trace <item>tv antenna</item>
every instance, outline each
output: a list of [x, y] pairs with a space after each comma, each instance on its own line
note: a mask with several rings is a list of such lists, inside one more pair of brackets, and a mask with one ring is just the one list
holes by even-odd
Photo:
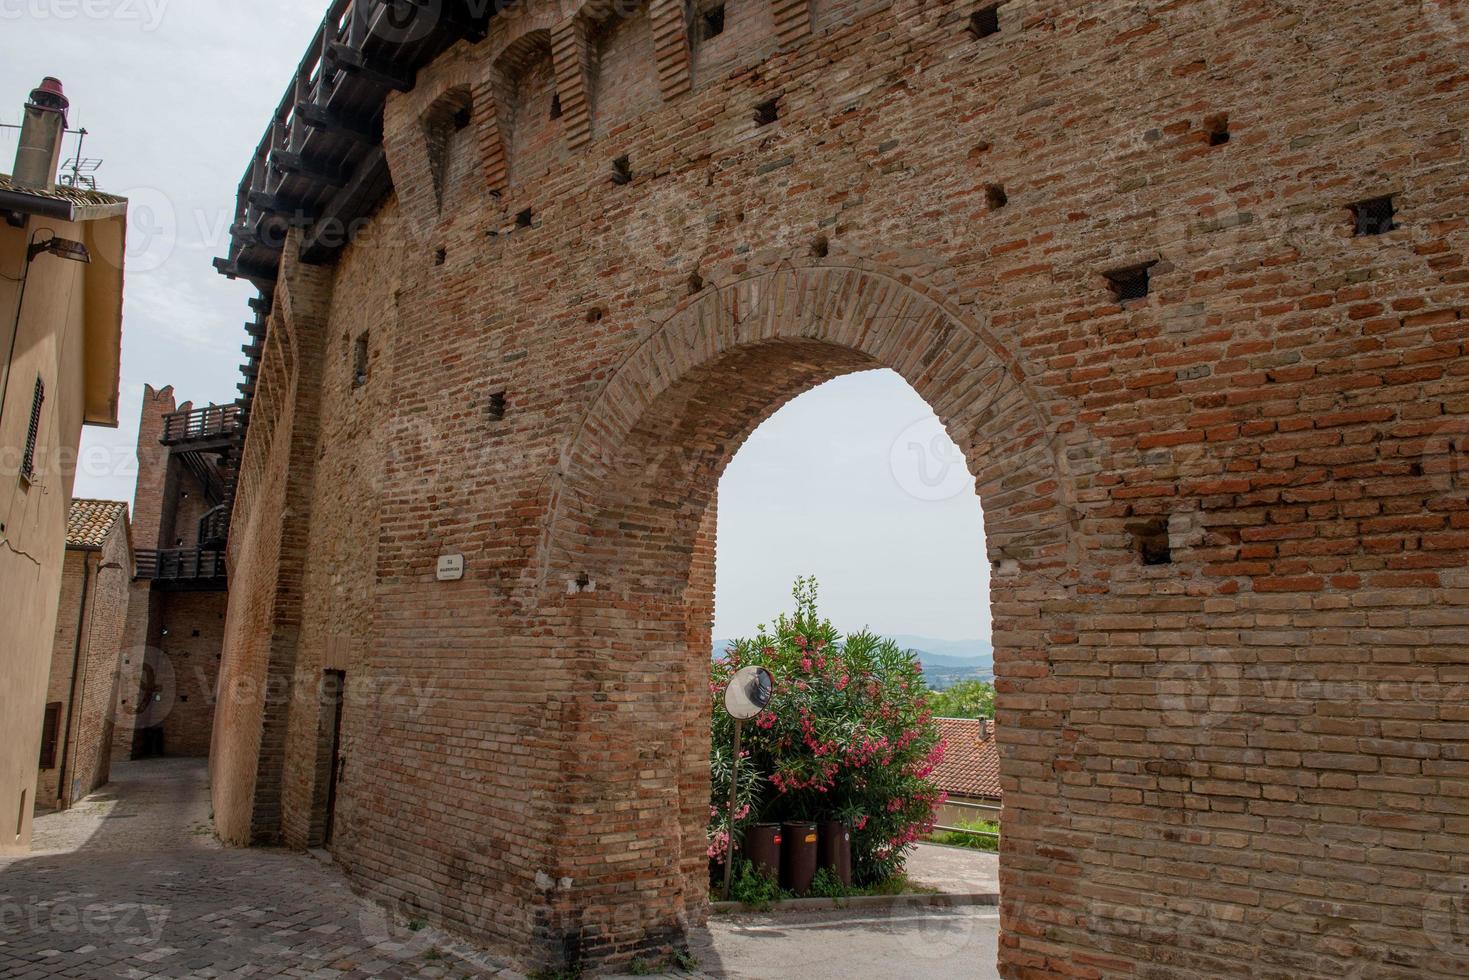
[[78, 140], [75, 157], [63, 164], [60, 179], [64, 185], [74, 188], [95, 191], [97, 187], [96, 175], [103, 162], [100, 158], [85, 158], [82, 152], [85, 139], [89, 132], [85, 127], [75, 131]]

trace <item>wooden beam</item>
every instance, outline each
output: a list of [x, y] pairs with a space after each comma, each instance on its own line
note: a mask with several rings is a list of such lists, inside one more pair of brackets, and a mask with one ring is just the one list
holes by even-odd
[[287, 200], [278, 195], [252, 190], [247, 198], [252, 207], [269, 213], [283, 216], [294, 223], [307, 224], [316, 219], [316, 209], [308, 207], [302, 202]]
[[413, 88], [416, 72], [405, 74], [395, 66], [370, 58], [363, 52], [352, 48], [340, 42], [334, 42], [328, 48], [328, 58], [339, 67], [366, 80], [378, 83], [398, 91], [407, 92]]
[[345, 185], [346, 181], [339, 171], [306, 158], [300, 153], [277, 150], [271, 154], [272, 165], [282, 173], [293, 174], [323, 184], [332, 189], [337, 189]]
[[213, 263], [216, 270], [231, 279], [243, 278], [252, 282], [264, 289], [269, 285], [273, 285], [278, 277], [278, 268], [258, 266], [236, 260], [223, 258], [214, 258]]
[[333, 135], [337, 135], [368, 146], [375, 145], [381, 140], [376, 126], [346, 116], [313, 103], [304, 103], [296, 107], [296, 113], [308, 126]]
[[392, 185], [385, 152], [381, 147], [376, 147], [363, 157], [349, 181], [324, 207], [316, 223], [307, 232], [301, 245], [301, 259], [309, 263], [319, 263], [349, 243], [347, 238], [352, 222], [388, 193]]

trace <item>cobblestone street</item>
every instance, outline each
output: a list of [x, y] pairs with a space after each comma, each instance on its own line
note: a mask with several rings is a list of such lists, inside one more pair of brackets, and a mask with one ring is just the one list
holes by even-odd
[[32, 856], [0, 861], [0, 978], [294, 977], [519, 977], [426, 927], [416, 932], [390, 921], [376, 907], [353, 895], [343, 875], [333, 867], [287, 851], [221, 849], [211, 836], [205, 764], [194, 760], [161, 760], [117, 765], [112, 784], [67, 812], [37, 817]]
[[[195, 760], [157, 760], [118, 765], [111, 784], [65, 813], [37, 816], [32, 856], [0, 860], [0, 978], [156, 978], [308, 977], [317, 978], [522, 978], [476, 948], [430, 927], [397, 921], [353, 893], [337, 867], [285, 849], [221, 849], [211, 834], [206, 764]], [[782, 978], [982, 978], [994, 975], [994, 909], [928, 909], [913, 905], [892, 910], [749, 914], [716, 918], [693, 938], [702, 972], [662, 975], [775, 980]], [[913, 862], [926, 882], [958, 892], [985, 885], [993, 873], [993, 855], [925, 846]]]

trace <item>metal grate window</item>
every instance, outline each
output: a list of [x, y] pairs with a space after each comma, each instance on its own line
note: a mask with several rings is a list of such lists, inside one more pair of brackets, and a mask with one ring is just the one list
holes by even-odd
[[39, 769], [46, 770], [55, 768], [59, 740], [61, 711], [63, 706], [60, 702], [46, 704], [45, 710], [39, 764]]
[[1369, 236], [1385, 234], [1399, 227], [1395, 220], [1395, 209], [1393, 196], [1385, 196], [1367, 200], [1351, 205], [1355, 226], [1355, 236]]
[[33, 480], [36, 453], [42, 409], [45, 397], [45, 387], [42, 379], [38, 377], [35, 384], [33, 403], [21, 466], [20, 475], [28, 482]]
[[971, 14], [968, 30], [976, 39], [984, 39], [999, 33], [1001, 29], [999, 19], [999, 4], [994, 4], [983, 8]]
[[700, 17], [702, 30], [701, 39], [707, 41], [722, 34], [725, 30], [726, 14], [725, 4], [719, 4], [703, 11]]
[[1117, 300], [1122, 303], [1139, 300], [1148, 297], [1150, 290], [1150, 270], [1155, 263], [1148, 263], [1106, 273], [1105, 276], [1112, 291]]
[[364, 332], [354, 342], [353, 361], [352, 386], [356, 389], [366, 384], [369, 378], [370, 362], [370, 332]]

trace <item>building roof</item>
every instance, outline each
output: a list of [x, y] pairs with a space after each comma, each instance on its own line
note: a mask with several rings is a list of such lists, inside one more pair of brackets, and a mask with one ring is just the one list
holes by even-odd
[[936, 720], [947, 746], [943, 761], [935, 770], [934, 779], [939, 789], [952, 796], [1000, 798], [999, 757], [992, 722], [972, 719], [953, 719], [942, 718]]
[[98, 191], [71, 187], [59, 184], [49, 190], [19, 185], [8, 173], [0, 175], [0, 207], [72, 221], [82, 221], [115, 216], [126, 213], [127, 199]]
[[[78, 228], [56, 228], [60, 237], [80, 240], [90, 252], [78, 293], [83, 325], [83, 423], [114, 428], [119, 424], [118, 413], [122, 311], [128, 204], [125, 198], [96, 191], [58, 185], [50, 190], [21, 186], [10, 175], [0, 174], [0, 213], [16, 213], [54, 221], [76, 223]], [[38, 262], [47, 263], [58, 260], [38, 258]], [[39, 274], [33, 268], [27, 276]]]
[[66, 546], [73, 549], [99, 549], [120, 521], [125, 522], [127, 518], [128, 504], [121, 502], [84, 499], [77, 499], [72, 502], [68, 518]]

